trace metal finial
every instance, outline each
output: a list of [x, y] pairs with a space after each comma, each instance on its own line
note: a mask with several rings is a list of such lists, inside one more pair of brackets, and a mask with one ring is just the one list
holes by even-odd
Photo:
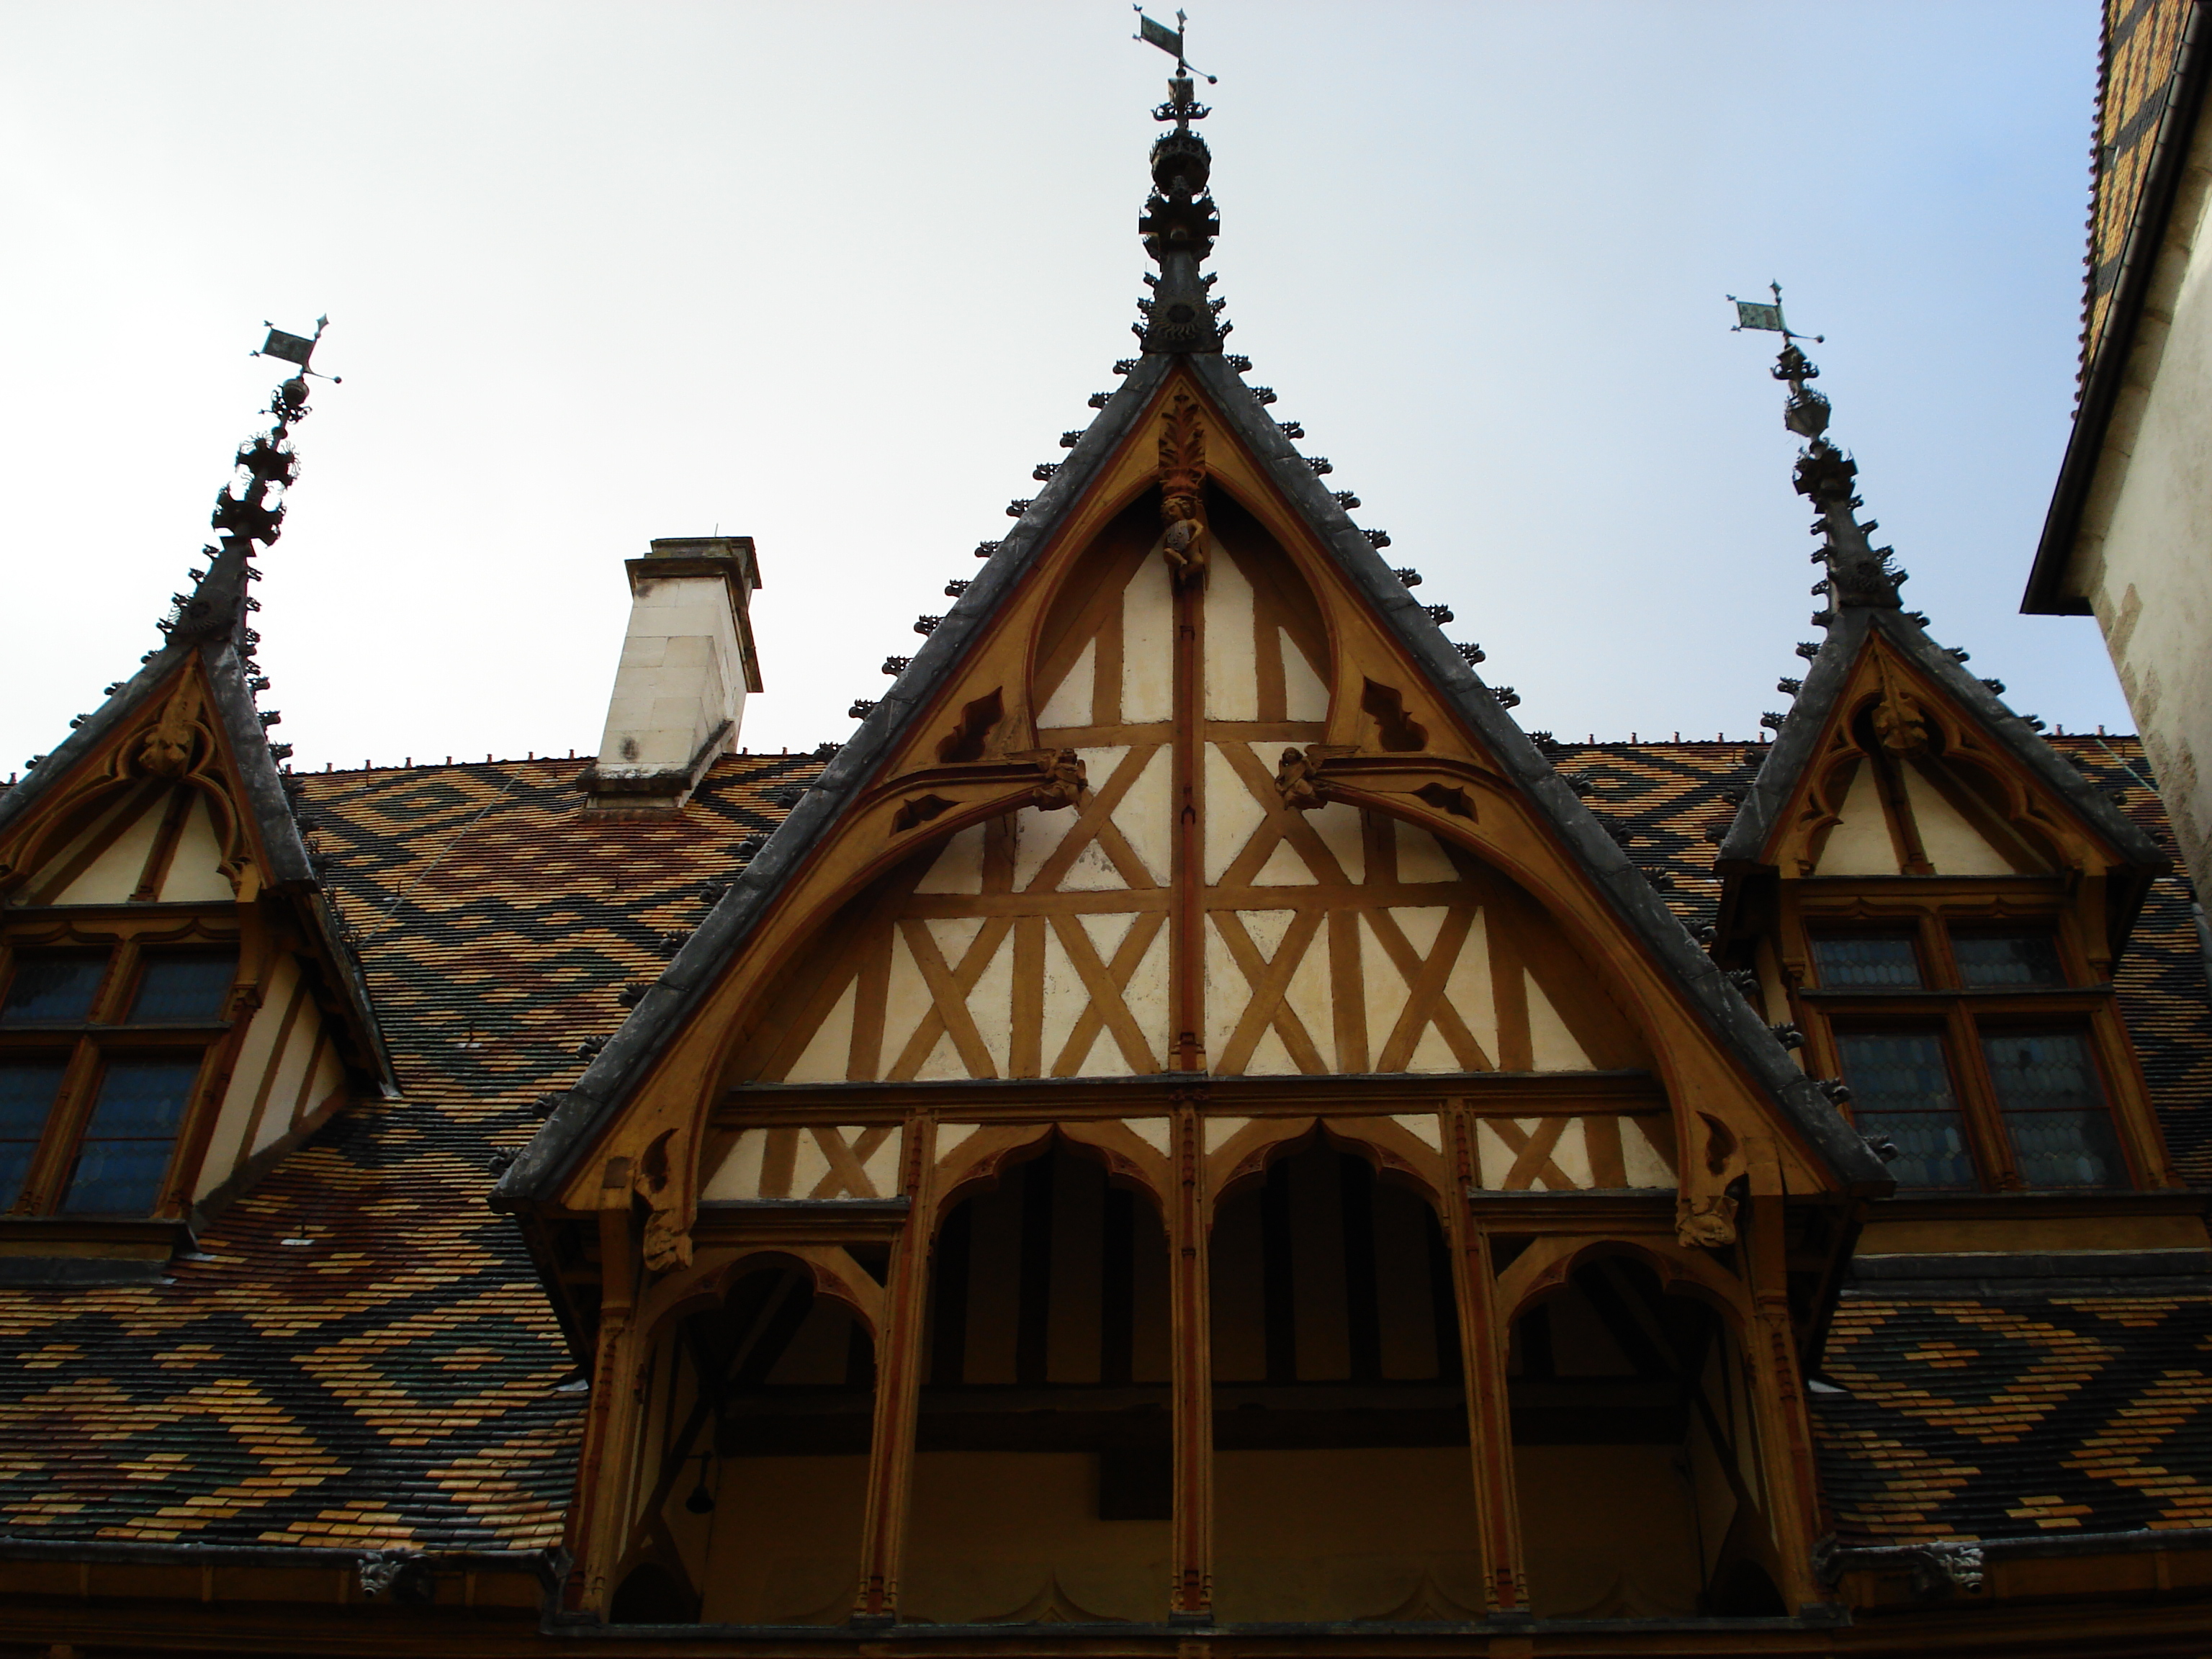
[[1782, 309], [1780, 286], [1775, 283], [1772, 304], [1735, 300], [1739, 319], [1731, 331], [1771, 331], [1783, 334], [1784, 343], [1771, 373], [1791, 389], [1784, 410], [1784, 426], [1808, 441], [1797, 459], [1792, 484], [1819, 512], [1813, 531], [1823, 539], [1813, 558], [1825, 566], [1826, 574], [1814, 592], [1826, 594], [1829, 605], [1813, 617], [1815, 625], [1828, 626], [1848, 607], [1901, 609], [1897, 589], [1906, 575], [1893, 565], [1891, 550], [1872, 546], [1870, 534], [1880, 526], [1874, 521], [1858, 522], [1855, 511], [1863, 504], [1853, 492], [1857, 470], [1855, 461], [1824, 436], [1832, 412], [1828, 398], [1808, 385], [1820, 374], [1796, 343], [1802, 338], [1822, 343], [1825, 337], [1800, 335], [1789, 329]]

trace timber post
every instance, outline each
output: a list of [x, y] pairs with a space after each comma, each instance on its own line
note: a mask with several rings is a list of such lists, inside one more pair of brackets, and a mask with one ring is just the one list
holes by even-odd
[[935, 1122], [929, 1112], [917, 1112], [908, 1121], [903, 1187], [910, 1205], [905, 1228], [892, 1247], [878, 1349], [867, 1492], [854, 1622], [890, 1625], [896, 1621], [899, 1572], [908, 1517], [916, 1441], [925, 1314], [936, 1220]]
[[1528, 1591], [1514, 1480], [1511, 1423], [1504, 1360], [1508, 1338], [1498, 1304], [1486, 1233], [1472, 1212], [1468, 1197], [1475, 1179], [1474, 1128], [1462, 1101], [1451, 1101], [1444, 1116], [1449, 1139], [1449, 1196], [1444, 1210], [1459, 1324], [1474, 1492], [1487, 1615], [1527, 1615]]

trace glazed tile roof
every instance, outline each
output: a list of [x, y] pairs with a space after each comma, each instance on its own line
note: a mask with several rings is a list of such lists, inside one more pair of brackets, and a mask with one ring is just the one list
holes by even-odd
[[1843, 1544], [2212, 1527], [2212, 1279], [2187, 1277], [2058, 1287], [2027, 1281], [2021, 1287], [1881, 1285], [1879, 1294], [1847, 1294], [1839, 1305], [1826, 1350], [1826, 1376], [1844, 1392], [1813, 1400], [1826, 1497]]
[[2085, 368], [2103, 337], [2125, 244], [2144, 194], [2150, 160], [2191, 0], [2106, 0], [2096, 125], [2097, 159], [2088, 228], [2081, 359]]
[[[739, 863], [737, 844], [774, 826], [788, 809], [772, 792], [811, 781], [823, 763], [796, 755], [723, 761], [678, 822], [582, 818], [572, 759], [390, 769], [305, 776], [302, 804], [336, 898], [351, 924], [404, 1089], [400, 1101], [365, 1103], [331, 1123], [223, 1214], [164, 1284], [0, 1293], [0, 1536], [514, 1552], [556, 1545], [572, 1482], [582, 1394], [561, 1390], [574, 1367], [511, 1224], [485, 1207], [492, 1154], [520, 1146], [538, 1126], [531, 1103], [580, 1072], [580, 1042], [619, 1024], [623, 985], [652, 979]], [[1956, 1296], [1926, 1306], [1889, 1291], [1846, 1299], [1830, 1354], [1851, 1396], [1820, 1417], [1830, 1480], [1854, 1538], [2181, 1522], [2212, 1462], [2194, 1454], [2201, 1344], [2212, 1337], [2212, 1298], [2077, 1299], [2027, 1310]], [[1757, 744], [1670, 742], [1555, 746], [1559, 770], [1590, 775], [1589, 799], [1686, 922], [1709, 920], [1718, 896], [1711, 834]], [[2187, 889], [2168, 878], [2152, 894], [2121, 991], [2177, 1157], [2192, 1180], [2211, 1186], [2212, 1039]], [[2133, 738], [2057, 738], [2102, 787], [2129, 784], [2128, 811], [2164, 840], [2157, 803], [2124, 769], [2142, 765]]]
[[571, 1488], [582, 1395], [560, 1389], [575, 1370], [511, 1222], [485, 1207], [493, 1152], [520, 1146], [538, 1126], [529, 1103], [580, 1070], [578, 1041], [620, 1023], [619, 986], [657, 973], [665, 935], [695, 926], [708, 905], [702, 885], [733, 868], [735, 843], [783, 816], [763, 792], [819, 770], [812, 757], [732, 758], [720, 764], [681, 823], [583, 821], [574, 761], [516, 762], [307, 775], [302, 803], [392, 1041], [404, 1097], [359, 1104], [329, 1125], [220, 1217], [165, 1284], [0, 1292], [0, 1534], [16, 1538], [500, 1552], [556, 1546]]

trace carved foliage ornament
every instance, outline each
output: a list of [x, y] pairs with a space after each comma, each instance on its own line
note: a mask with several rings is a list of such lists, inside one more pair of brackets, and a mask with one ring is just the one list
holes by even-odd
[[1206, 559], [1207, 531], [1203, 518], [1203, 490], [1206, 479], [1205, 433], [1197, 401], [1187, 392], [1177, 392], [1163, 416], [1158, 447], [1158, 481], [1161, 490], [1163, 532], [1154, 549], [1166, 559], [1178, 586], [1203, 584]]

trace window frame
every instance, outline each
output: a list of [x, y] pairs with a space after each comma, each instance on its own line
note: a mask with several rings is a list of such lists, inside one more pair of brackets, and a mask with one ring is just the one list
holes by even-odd
[[[2147, 1137], [2149, 1105], [2110, 982], [2093, 977], [2090, 959], [2074, 934], [2077, 921], [2060, 896], [2014, 891], [1993, 898], [1984, 880], [1978, 892], [1924, 896], [1867, 892], [1826, 901], [1808, 894], [1793, 919], [1796, 957], [1788, 963], [1791, 1009], [1807, 1040], [1806, 1064], [1816, 1075], [1842, 1077], [1838, 1034], [1937, 1030], [1982, 1193], [2059, 1194], [2149, 1191], [2165, 1186], [2159, 1147]], [[2005, 1114], [1983, 1050], [1982, 1037], [2010, 1030], [2074, 1032], [2084, 1039], [2123, 1166], [2106, 1187], [2030, 1188], [2021, 1178]], [[1819, 982], [1814, 937], [1908, 933], [1913, 935], [1924, 981], [1921, 989], [1825, 988]], [[2056, 986], [1975, 988], [1966, 985], [1952, 945], [1954, 933], [1984, 935], [2007, 932], [2049, 933], [2056, 948], [2063, 982]], [[1899, 1198], [1957, 1199], [1971, 1189], [1900, 1187]]]
[[[210, 914], [181, 918], [173, 913], [158, 918], [117, 920], [83, 918], [0, 932], [0, 999], [4, 997], [19, 957], [51, 952], [105, 952], [107, 959], [87, 1017], [79, 1020], [0, 1024], [0, 1062], [46, 1058], [62, 1060], [64, 1070], [18, 1194], [9, 1194], [0, 1220], [33, 1223], [43, 1228], [179, 1222], [190, 1214], [195, 1180], [252, 1008], [245, 939], [234, 921]], [[110, 1061], [118, 1059], [185, 1058], [197, 1055], [198, 1070], [178, 1115], [176, 1133], [155, 1204], [143, 1213], [70, 1212], [63, 1207]], [[237, 959], [216, 1018], [205, 1021], [125, 1023], [147, 960], [160, 954], [227, 950]]]

